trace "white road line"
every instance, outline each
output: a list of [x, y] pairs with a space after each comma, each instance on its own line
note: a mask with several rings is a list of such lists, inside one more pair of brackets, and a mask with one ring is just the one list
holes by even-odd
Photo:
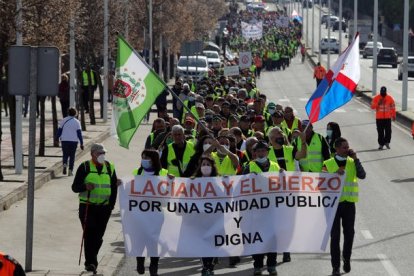
[[357, 108], [357, 111], [361, 113], [367, 113], [371, 112], [371, 110], [366, 108]]
[[414, 101], [414, 98], [409, 98], [406, 100], [410, 101]]
[[379, 259], [381, 263], [390, 276], [401, 276], [397, 269], [396, 268], [388, 258], [385, 254], [377, 254], [377, 256]]
[[369, 230], [361, 230], [362, 235], [363, 235], [366, 240], [370, 240], [374, 238], [373, 237]]
[[334, 112], [339, 113], [344, 113], [347, 111], [344, 109], [339, 108], [339, 109], [334, 110]]
[[310, 99], [308, 98], [299, 98], [299, 101], [306, 102]]
[[290, 99], [286, 98], [282, 98], [284, 99], [280, 99], [277, 101], [282, 102], [290, 102]]

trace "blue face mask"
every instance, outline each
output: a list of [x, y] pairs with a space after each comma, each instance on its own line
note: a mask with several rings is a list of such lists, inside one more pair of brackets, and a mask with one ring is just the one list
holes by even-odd
[[260, 164], [264, 164], [267, 160], [267, 157], [262, 157], [264, 158], [256, 158], [256, 162]]
[[331, 130], [327, 130], [326, 132], [328, 137], [331, 138], [332, 138], [333, 131]]
[[335, 158], [339, 161], [345, 161], [348, 159], [346, 157], [342, 157], [337, 154], [336, 153]]
[[144, 169], [148, 169], [152, 168], [152, 164], [151, 160], [143, 159], [142, 158], [141, 165]]

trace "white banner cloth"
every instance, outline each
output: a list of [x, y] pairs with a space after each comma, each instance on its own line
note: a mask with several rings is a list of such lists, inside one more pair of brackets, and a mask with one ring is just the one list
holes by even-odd
[[255, 23], [250, 23], [250, 24], [245, 22], [241, 22], [242, 34], [243, 38], [247, 40], [251, 39], [255, 40], [257, 39], [261, 39], [263, 35], [263, 23], [264, 22], [260, 21]]
[[226, 177], [190, 178], [174, 178], [151, 176], [138, 176], [119, 187], [119, 195], [126, 252], [127, 256], [194, 257], [207, 257], [238, 256], [269, 252], [324, 252], [330, 235], [330, 231], [342, 189], [343, 177], [336, 174], [318, 173], [284, 172], [284, 173], [268, 173]]

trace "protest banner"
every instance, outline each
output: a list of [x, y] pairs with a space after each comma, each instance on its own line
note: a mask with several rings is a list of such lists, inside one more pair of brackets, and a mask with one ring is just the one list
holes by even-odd
[[223, 177], [189, 178], [173, 178], [153, 176], [137, 176], [119, 187], [120, 205], [126, 252], [127, 256], [149, 256], [172, 257], [242, 256], [266, 252], [285, 252], [308, 253], [324, 252], [326, 248], [342, 189], [343, 177], [337, 174], [319, 173], [282, 172]]
[[252, 56], [251, 52], [239, 52], [239, 65], [240, 69], [250, 68], [250, 67], [252, 64]]
[[264, 22], [260, 21], [255, 23], [250, 23], [250, 24], [245, 22], [241, 22], [242, 34], [243, 38], [247, 40], [251, 39], [255, 40], [257, 39], [261, 39], [263, 35], [263, 23]]
[[228, 76], [233, 76], [238, 75], [240, 74], [239, 70], [239, 66], [225, 66], [224, 68], [223, 75], [227, 77]]

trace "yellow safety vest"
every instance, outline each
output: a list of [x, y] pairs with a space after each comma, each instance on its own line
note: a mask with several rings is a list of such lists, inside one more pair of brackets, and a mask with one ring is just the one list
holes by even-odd
[[285, 120], [283, 120], [281, 124], [283, 128], [284, 127], [288, 129], [289, 129], [292, 133], [294, 129], [298, 129], [299, 125], [298, 122], [299, 122], [298, 118], [295, 117], [291, 128], [289, 128]]
[[[167, 176], [168, 172], [168, 170], [161, 168], [161, 170], [159, 172], [158, 176]], [[139, 169], [140, 168], [136, 168], [135, 170], [134, 168], [132, 175], [133, 173], [133, 177], [134, 176], [138, 175], [138, 171]], [[139, 175], [142, 175], [142, 173], [143, 169], [140, 174]]]
[[[256, 161], [250, 161], [249, 164], [249, 170], [252, 174], [252, 172], [261, 173], [263, 172], [259, 166], [257, 165]], [[268, 172], [279, 172], [280, 168], [278, 164], [276, 162], [269, 160], [270, 164]]]
[[[358, 182], [357, 181], [355, 161], [351, 157], [347, 157], [345, 168], [346, 178], [345, 176], [345, 181], [340, 199], [340, 203], [345, 201], [350, 202], [358, 202], [359, 198], [358, 196], [359, 192]], [[329, 173], [335, 173], [339, 168], [335, 158], [330, 158], [323, 163]]]
[[92, 191], [86, 191], [79, 193], [79, 198], [80, 202], [84, 202], [84, 203], [88, 202], [88, 192], [90, 192], [89, 202], [93, 204], [109, 205], [109, 200], [111, 193], [111, 178], [114, 172], [114, 167], [112, 163], [109, 162], [110, 172], [107, 171], [107, 163], [103, 164], [101, 173], [99, 175], [97, 169], [94, 163], [90, 160], [83, 163], [86, 168], [88, 161], [89, 163], [89, 172], [84, 180], [84, 184], [88, 183], [92, 183], [96, 186]]
[[[172, 143], [168, 145], [168, 154], [167, 159], [168, 165], [167, 169], [169, 174], [170, 174], [177, 177], [181, 176], [178, 167], [172, 164], [172, 160], [176, 159], [176, 155], [173, 147], [173, 143]], [[193, 156], [195, 152], [193, 143], [187, 141], [184, 143], [186, 143], [184, 152], [183, 156], [183, 160], [178, 160], [180, 163], [182, 172], [184, 172], [187, 167], [190, 160], [192, 156]]]
[[[283, 145], [283, 152], [284, 156], [283, 159], [285, 160], [286, 168], [287, 171], [295, 171], [295, 165], [294, 160], [292, 155], [294, 146]], [[274, 148], [270, 148], [268, 155], [269, 160], [276, 162], [278, 162], [277, 158], [274, 151]]]
[[[89, 84], [88, 74], [86, 70], [83, 70], [82, 75], [83, 82], [83, 86], [88, 86]], [[89, 73], [90, 73], [91, 85], [91, 86], [95, 86], [95, 81], [94, 74], [92, 70], [90, 70]]]
[[218, 170], [218, 174], [219, 176], [228, 175], [235, 175], [237, 171], [237, 168], [234, 168], [231, 159], [226, 155], [220, 162], [220, 159], [217, 153], [216, 152], [212, 152], [211, 155], [215, 163]]
[[[299, 160], [301, 171], [308, 172], [321, 172], [322, 170], [323, 165], [322, 148], [322, 142], [320, 136], [316, 133], [314, 133], [313, 137], [312, 137], [310, 145], [307, 146], [307, 153], [306, 158], [301, 159]], [[298, 151], [300, 151], [302, 146], [302, 142], [300, 138], [297, 140], [301, 142], [297, 144]]]

